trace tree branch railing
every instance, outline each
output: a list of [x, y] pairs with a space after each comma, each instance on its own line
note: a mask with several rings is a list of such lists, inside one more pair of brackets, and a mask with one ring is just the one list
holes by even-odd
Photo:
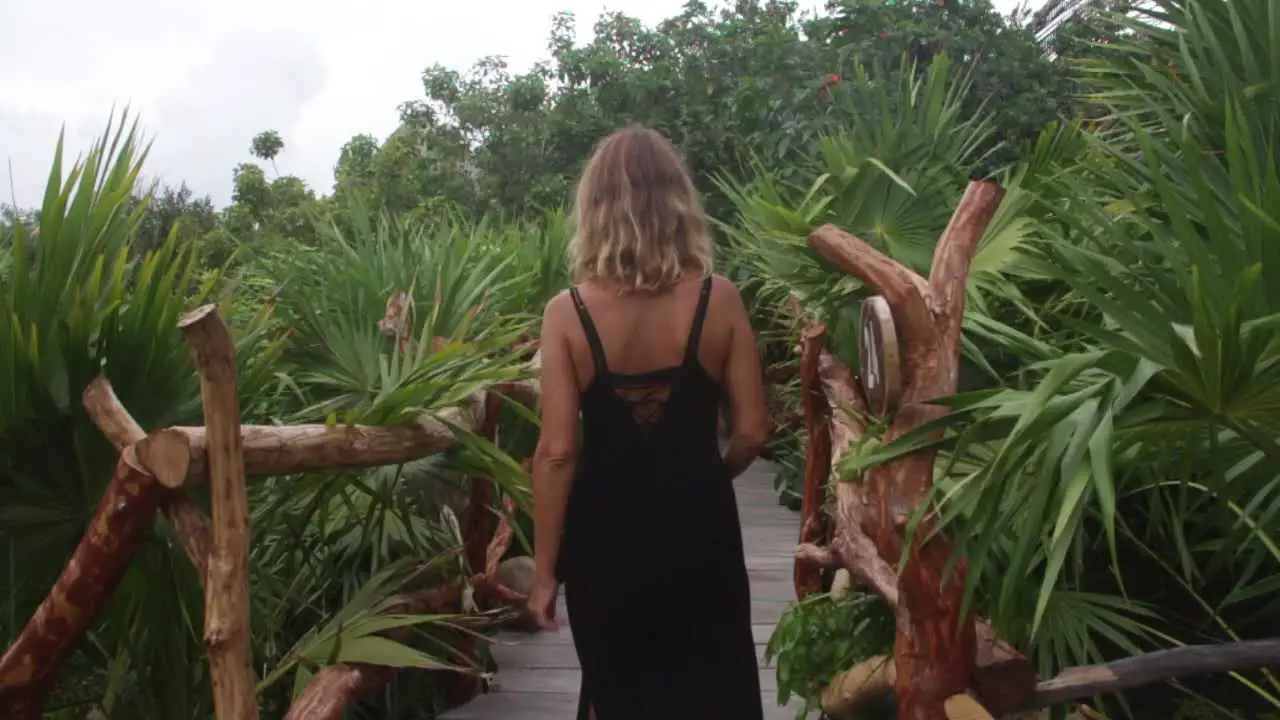
[[[801, 391], [809, 449], [806, 455], [800, 540], [796, 549], [795, 587], [799, 598], [817, 591], [821, 570], [840, 570], [881, 597], [895, 612], [897, 631], [893, 658], [874, 657], [833, 678], [822, 695], [822, 711], [833, 717], [845, 717], [873, 698], [894, 692], [900, 720], [984, 720], [1190, 675], [1229, 672], [1280, 664], [1280, 638], [1162, 650], [1099, 665], [1070, 669], [1039, 683], [1028, 659], [998, 637], [988, 622], [960, 613], [965, 566], [961, 558], [948, 578], [944, 572], [953, 552], [945, 538], [930, 532], [928, 514], [907, 545], [906, 522], [925, 502], [933, 480], [934, 449], [923, 450], [870, 469], [860, 478], [838, 478], [840, 460], [866, 432], [862, 419], [871, 414], [858, 377], [823, 347], [824, 327], [804, 326], [799, 347]], [[944, 414], [931, 400], [955, 393], [959, 367], [959, 342], [969, 264], [1001, 198], [1001, 188], [989, 182], [972, 182], [964, 194], [938, 244], [927, 280], [849, 233], [829, 225], [814, 231], [808, 242], [823, 258], [861, 280], [886, 300], [901, 347], [902, 402], [888, 418], [887, 443]], [[836, 502], [832, 517], [824, 517], [820, 501], [833, 483]], [[894, 568], [906, 550], [906, 562], [900, 572]], [[795, 313], [804, 321], [802, 307], [793, 299]]]
[[[498, 393], [527, 404], [536, 404], [540, 392], [536, 383], [507, 383], [477, 394], [461, 406], [408, 424], [387, 426], [329, 425], [240, 426], [233, 343], [225, 325], [212, 305], [196, 309], [179, 323], [193, 356], [200, 381], [205, 423], [204, 427], [172, 427], [147, 434], [119, 401], [105, 376], [94, 379], [82, 393], [86, 414], [121, 452], [117, 467], [80, 542], [53, 587], [0, 660], [0, 716], [8, 720], [39, 720], [61, 667], [102, 610], [126, 572], [142, 539], [150, 532], [157, 512], [165, 514], [206, 591], [204, 634], [217, 720], [251, 720], [259, 714], [250, 654], [248, 560], [249, 524], [246, 476], [294, 475], [317, 470], [364, 468], [403, 463], [445, 451], [458, 442], [453, 427], [493, 437], [497, 431]], [[526, 597], [498, 582], [498, 565], [513, 539], [506, 514], [493, 527], [488, 504], [466, 509], [464, 543], [475, 574], [445, 587], [407, 594], [393, 603], [398, 613], [454, 613], [461, 608], [464, 583], [472, 584], [477, 600], [489, 606], [522, 606]], [[389, 682], [392, 669], [360, 664], [334, 664], [319, 671], [294, 703], [288, 719], [338, 720], [349, 703]], [[187, 484], [210, 482], [212, 518], [188, 497]], [[472, 501], [496, 498], [490, 480], [473, 476]], [[507, 497], [508, 515], [515, 508]]]

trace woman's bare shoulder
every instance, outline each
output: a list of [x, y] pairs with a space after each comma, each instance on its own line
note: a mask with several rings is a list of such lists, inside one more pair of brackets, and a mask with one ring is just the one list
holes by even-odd
[[543, 328], [544, 334], [549, 330], [553, 331], [563, 326], [564, 322], [575, 314], [571, 292], [568, 288], [561, 291], [546, 302], [543, 313]]
[[544, 308], [544, 313], [563, 309], [572, 305], [572, 288], [565, 288], [557, 293], [548, 300]]
[[712, 300], [719, 298], [729, 302], [727, 306], [724, 302], [718, 304], [727, 309], [734, 310], [744, 307], [741, 295], [735, 283], [724, 275], [718, 274], [712, 274]]

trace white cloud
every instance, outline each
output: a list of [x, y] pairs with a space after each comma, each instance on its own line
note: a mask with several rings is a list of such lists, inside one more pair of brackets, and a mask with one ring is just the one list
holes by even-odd
[[[599, 0], [367, 0], [363, 3], [314, 0], [123, 0], [105, 4], [91, 0], [0, 0], [0, 161], [11, 161], [15, 180], [11, 188], [6, 167], [0, 175], [0, 201], [35, 206], [43, 191], [58, 131], [65, 123], [68, 154], [81, 153], [103, 128], [109, 112], [129, 104], [155, 142], [144, 172], [174, 184], [184, 180], [199, 194], [210, 194], [219, 205], [229, 200], [232, 167], [249, 159], [248, 147], [254, 133], [275, 128], [285, 140], [285, 149], [276, 162], [281, 172], [299, 175], [317, 190], [329, 191], [339, 147], [354, 135], [367, 132], [381, 138], [396, 127], [398, 104], [422, 96], [420, 72], [435, 62], [462, 70], [486, 55], [506, 55], [512, 67], [522, 69], [545, 57], [551, 18], [559, 10], [575, 12], [583, 39], [605, 5]], [[678, 12], [684, 0], [613, 0], [608, 7], [654, 22]], [[998, 8], [1013, 2], [997, 0]]]

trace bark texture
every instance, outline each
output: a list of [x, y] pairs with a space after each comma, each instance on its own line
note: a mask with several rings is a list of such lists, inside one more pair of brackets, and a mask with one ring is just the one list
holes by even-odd
[[[127, 570], [140, 541], [150, 531], [164, 488], [152, 473], [139, 462], [134, 445], [125, 449], [81, 541], [57, 581], [15, 641], [0, 659], [0, 717], [9, 720], [34, 720], [42, 717], [47, 696], [63, 663], [98, 615]], [[175, 442], [173, 435], [155, 440], [160, 443]]]
[[207, 462], [212, 498], [212, 549], [206, 573], [204, 639], [209, 657], [216, 720], [256, 720], [258, 714], [250, 632], [249, 551], [249, 514], [241, 435], [234, 344], [214, 305], [206, 305], [185, 316], [179, 325], [193, 355], [199, 379], [206, 427]]
[[[826, 330], [824, 326], [806, 327], [801, 334], [799, 378], [804, 427], [806, 436], [806, 450], [803, 473], [800, 544], [819, 544], [824, 542], [829, 531], [829, 520], [823, 509], [830, 474], [832, 457], [831, 414], [826, 395], [822, 388], [821, 365]], [[807, 596], [821, 591], [823, 567], [797, 559], [794, 570], [794, 583], [798, 600], [802, 600]]]
[[[404, 463], [447, 450], [457, 441], [452, 427], [476, 427], [475, 419], [483, 414], [481, 392], [465, 405], [446, 410], [437, 417], [424, 416], [411, 423], [384, 426], [305, 424], [281, 426], [241, 425], [239, 430], [244, 462], [244, 473], [248, 476], [281, 476], [321, 470], [372, 467]], [[186, 436], [191, 447], [191, 462], [186, 482], [202, 482], [208, 479], [208, 436], [205, 427], [176, 427], [172, 429]], [[536, 396], [537, 391], [535, 383], [511, 383], [494, 388], [522, 401]]]
[[[931, 488], [935, 451], [922, 451], [869, 470], [860, 485], [844, 483], [838, 488], [837, 537], [833, 548], [852, 573], [885, 594], [883, 574], [867, 556], [869, 539], [879, 560], [892, 567], [906, 553], [906, 562], [894, 581], [897, 599], [897, 632], [895, 651], [897, 707], [901, 720], [940, 720], [946, 717], [944, 704], [948, 698], [963, 693], [975, 677], [977, 642], [974, 618], [961, 612], [965, 567], [962, 561], [947, 578], [945, 572], [952, 551], [943, 537], [930, 539], [931, 529], [927, 516], [907, 543], [905, 530], [908, 519], [925, 501]], [[973, 253], [1002, 196], [1002, 189], [991, 183], [971, 182], [938, 243], [928, 280], [841, 229], [827, 225], [810, 235], [809, 245], [828, 261], [861, 280], [888, 301], [902, 348], [903, 398], [882, 441], [890, 442], [945, 413], [932, 400], [955, 393], [959, 366], [959, 339], [965, 299], [965, 283]]]
[[[492, 538], [494, 517], [493, 506], [497, 493], [493, 482], [488, 478], [480, 476], [470, 476], [469, 480], [469, 494], [466, 517], [463, 528], [464, 553], [468, 567], [473, 572], [488, 567], [486, 562], [488, 546]], [[482, 691], [482, 681], [478, 676], [458, 673], [448, 679], [447, 703], [451, 706], [456, 706], [466, 702]], [[502, 397], [493, 391], [485, 394], [483, 417], [476, 434], [489, 441], [496, 443], [502, 402]], [[458, 650], [469, 656], [473, 655], [477, 646], [477, 637], [471, 634], [463, 634], [458, 639]]]

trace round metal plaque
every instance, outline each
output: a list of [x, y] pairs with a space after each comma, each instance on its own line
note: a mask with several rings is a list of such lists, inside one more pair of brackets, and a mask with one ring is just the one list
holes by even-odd
[[882, 296], [873, 296], [864, 301], [861, 308], [859, 343], [860, 367], [860, 378], [870, 411], [875, 415], [884, 416], [896, 409], [901, 392], [901, 364], [898, 340], [889, 305]]

